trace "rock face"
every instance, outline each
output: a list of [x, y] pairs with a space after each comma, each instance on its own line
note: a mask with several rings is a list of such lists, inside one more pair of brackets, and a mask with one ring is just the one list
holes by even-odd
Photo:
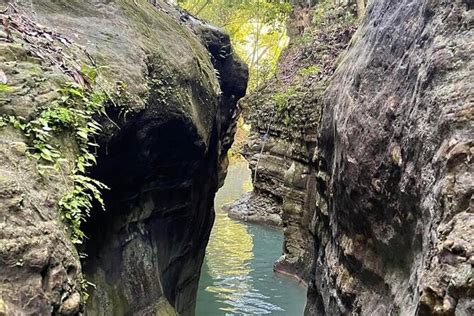
[[224, 210], [228, 211], [228, 216], [231, 218], [248, 222], [278, 227], [283, 226], [281, 215], [282, 212], [280, 204], [274, 200], [272, 196], [261, 192], [257, 193], [253, 192], [249, 192], [243, 196], [243, 197], [229, 205], [224, 206]]
[[309, 206], [309, 213], [313, 215], [311, 229], [314, 235], [314, 272], [308, 297], [307, 314], [347, 314], [353, 312], [360, 314], [440, 315], [473, 314], [473, 267], [474, 225], [473, 202], [474, 176], [471, 156], [474, 149], [472, 63], [473, 14], [471, 1], [372, 1], [366, 16], [327, 91], [315, 157], [315, 176], [308, 186], [308, 196], [314, 200]]
[[[300, 25], [301, 21], [290, 21], [290, 32], [292, 36], [289, 47], [285, 50], [279, 60], [278, 71], [274, 79], [266, 83], [257, 91], [245, 98], [243, 104], [247, 119], [253, 128], [243, 152], [252, 170], [254, 189], [250, 196], [244, 198], [231, 207], [229, 216], [255, 222], [279, 224], [284, 230], [283, 256], [275, 263], [275, 271], [292, 275], [306, 281], [310, 275], [312, 252], [312, 238], [308, 228], [311, 217], [306, 211], [307, 183], [313, 167], [311, 161], [315, 145], [317, 129], [321, 114], [323, 95], [331, 76], [334, 72], [337, 58], [347, 45], [354, 31], [353, 20], [340, 21], [341, 13], [335, 11], [328, 25], [308, 25], [307, 29], [291, 32], [291, 24]], [[295, 7], [294, 18], [315, 13], [313, 9]], [[278, 215], [282, 220], [275, 219]]]
[[[253, 131], [245, 154], [257, 174], [254, 184], [256, 194], [271, 194], [282, 207], [285, 230], [284, 254], [275, 269], [297, 274], [309, 282], [306, 315], [469, 315], [474, 313], [473, 254], [474, 219], [472, 194], [474, 186], [472, 155], [474, 148], [472, 64], [473, 6], [470, 1], [397, 1], [381, 0], [370, 2], [364, 20], [352, 39], [347, 52], [339, 56], [335, 73], [329, 81], [320, 64], [327, 42], [313, 33], [302, 32], [303, 25], [295, 20], [292, 24], [293, 43], [283, 56], [278, 76], [280, 82], [267, 84], [259, 93], [248, 98]], [[297, 72], [306, 79], [293, 84], [285, 82], [282, 78], [298, 79]], [[309, 39], [315, 43], [309, 51], [301, 43]], [[331, 56], [327, 65], [334, 65], [335, 56]], [[329, 24], [335, 26], [341, 23], [329, 20]], [[306, 63], [299, 61], [313, 55]], [[328, 43], [333, 48], [337, 40]], [[294, 19], [303, 14], [294, 13]]]
[[[93, 1], [58, 1], [41, 0], [20, 2], [4, 14], [12, 24], [0, 37], [0, 80], [7, 79], [8, 88], [0, 91], [0, 115], [23, 116], [27, 121], [34, 119], [38, 112], [60, 97], [56, 90], [77, 79], [77, 71], [68, 71], [92, 60], [104, 67], [99, 74], [99, 85], [110, 94], [111, 103], [106, 116], [98, 118], [104, 128], [98, 139], [97, 164], [89, 175], [111, 187], [104, 195], [106, 211], [94, 210], [84, 228], [88, 240], [80, 247], [81, 261], [57, 210], [57, 203], [68, 187], [63, 180], [72, 171], [66, 167], [61, 173], [52, 171], [42, 175], [36, 170], [40, 162], [27, 155], [27, 138], [19, 131], [9, 126], [0, 128], [0, 217], [0, 314], [75, 314], [84, 309], [81, 276], [95, 284], [85, 310], [88, 315], [156, 314], [161, 315], [193, 315], [200, 268], [213, 220], [213, 197], [225, 174], [226, 153], [232, 142], [235, 127], [236, 103], [245, 93], [248, 73], [246, 67], [233, 55], [228, 36], [163, 2], [139, 0]], [[56, 135], [65, 156], [74, 161], [75, 147]]]

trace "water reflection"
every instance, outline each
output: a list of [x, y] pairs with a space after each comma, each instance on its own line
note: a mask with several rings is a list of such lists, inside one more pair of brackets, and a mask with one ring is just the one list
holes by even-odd
[[[249, 263], [253, 256], [253, 241], [245, 226], [233, 221], [229, 221], [226, 225], [220, 225], [216, 226], [213, 232], [213, 236], [209, 243], [206, 254], [208, 259], [206, 263], [209, 270], [209, 275], [213, 278], [218, 279], [226, 277], [232, 277], [237, 279], [242, 278], [249, 274], [251, 271]], [[225, 257], [219, 255], [225, 253]]]
[[[229, 219], [226, 214], [220, 210], [222, 206], [235, 200], [245, 193], [251, 190], [251, 183], [249, 179], [249, 171], [244, 162], [241, 161], [230, 166], [226, 183], [218, 192], [215, 199], [216, 217], [216, 222], [213, 228], [208, 246], [206, 250], [206, 263], [208, 268], [208, 272], [211, 277], [217, 280], [222, 279], [224, 283], [227, 276], [236, 279], [244, 279], [251, 271], [249, 263], [253, 256], [253, 240], [247, 230], [247, 226], [243, 224]], [[211, 286], [208, 290], [218, 293], [221, 290], [213, 290]], [[225, 290], [230, 291], [227, 287]]]
[[218, 192], [215, 200], [216, 220], [206, 252], [206, 257], [202, 269], [196, 312], [197, 316], [228, 315], [258, 315], [269, 314], [292, 315], [302, 315], [305, 298], [305, 290], [294, 283], [274, 274], [272, 270], [272, 264], [280, 255], [283, 238], [282, 232], [231, 220], [221, 208], [225, 204], [233, 201], [252, 189], [250, 172], [245, 161], [237, 161], [230, 165], [225, 185]]

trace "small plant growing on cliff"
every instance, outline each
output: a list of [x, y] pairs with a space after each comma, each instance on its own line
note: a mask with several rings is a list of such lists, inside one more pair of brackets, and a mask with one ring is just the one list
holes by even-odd
[[23, 118], [14, 116], [4, 117], [0, 120], [0, 127], [9, 124], [18, 129], [22, 130], [31, 141], [30, 155], [40, 161], [39, 172], [43, 173], [45, 169], [52, 168], [62, 173], [62, 164], [67, 160], [61, 155], [60, 146], [55, 140], [54, 136], [63, 135], [70, 135], [74, 141], [78, 151], [71, 177], [72, 186], [65, 180], [68, 191], [61, 199], [59, 203], [59, 210], [62, 218], [69, 226], [72, 243], [81, 243], [85, 235], [80, 228], [81, 224], [89, 216], [95, 200], [104, 210], [104, 203], [100, 192], [108, 187], [104, 184], [86, 176], [86, 170], [97, 162], [95, 156], [89, 149], [99, 147], [93, 139], [101, 130], [100, 125], [94, 120], [93, 116], [105, 112], [104, 105], [107, 99], [105, 93], [101, 92], [92, 93], [75, 84], [70, 84], [60, 90], [61, 96], [60, 100], [40, 111], [34, 120], [27, 122]]
[[299, 70], [299, 72], [298, 72], [300, 76], [305, 77], [316, 75], [320, 73], [322, 69], [315, 65], [311, 65], [311, 66], [306, 67]]
[[107, 98], [103, 92], [90, 93], [85, 91], [77, 85], [70, 85], [60, 90], [62, 97], [58, 104], [42, 112], [38, 119], [30, 123], [33, 127], [32, 131], [35, 135], [34, 146], [40, 158], [50, 161], [60, 167], [59, 162], [60, 155], [58, 150], [52, 148], [47, 142], [51, 136], [42, 132], [49, 129], [54, 132], [68, 131], [72, 134], [79, 150], [72, 176], [73, 185], [59, 203], [61, 217], [68, 225], [71, 231], [71, 238], [74, 243], [80, 243], [85, 236], [80, 227], [90, 214], [95, 199], [104, 210], [105, 209], [100, 190], [107, 189], [106, 185], [85, 175], [87, 168], [93, 166], [96, 162], [95, 155], [88, 150], [99, 146], [92, 139], [101, 131], [100, 125], [93, 119], [93, 115], [105, 112], [104, 104]]
[[90, 296], [89, 291], [89, 287], [96, 288], [96, 285], [93, 283], [88, 281], [84, 278], [82, 278], [80, 282], [81, 286], [80, 290], [81, 296], [83, 300], [84, 305], [86, 304]]
[[107, 186], [98, 181], [82, 175], [74, 174], [72, 177], [74, 184], [72, 189], [60, 200], [59, 205], [62, 218], [68, 223], [71, 230], [71, 235], [73, 243], [80, 243], [85, 236], [80, 227], [82, 222], [84, 222], [90, 215], [90, 210], [92, 209], [94, 200], [96, 200], [105, 211], [105, 208], [100, 189], [107, 189]]
[[288, 90], [275, 93], [273, 96], [273, 100], [275, 104], [275, 109], [278, 117], [283, 120], [283, 122], [286, 126], [290, 126], [292, 122], [292, 112], [291, 108], [290, 103], [291, 98], [295, 97], [297, 93], [296, 92], [295, 88], [291, 87]]
[[21, 122], [24, 121], [24, 118], [20, 117], [10, 116], [1, 116], [0, 119], [0, 127], [3, 127], [9, 125], [9, 124], [13, 126], [14, 128], [22, 130], [24, 129], [25, 125], [25, 124]]

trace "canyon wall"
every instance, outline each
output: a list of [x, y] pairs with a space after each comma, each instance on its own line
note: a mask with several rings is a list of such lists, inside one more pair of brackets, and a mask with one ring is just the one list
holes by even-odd
[[[311, 216], [307, 211], [307, 184], [314, 173], [312, 160], [321, 113], [324, 92], [336, 67], [339, 54], [346, 48], [355, 30], [355, 19], [346, 15], [346, 7], [334, 9], [321, 15], [320, 19], [316, 21], [310, 19], [307, 25], [308, 17], [315, 15], [315, 7], [295, 7], [288, 23], [289, 47], [284, 50], [279, 60], [277, 73], [273, 79], [265, 83], [241, 102], [247, 121], [252, 126], [250, 135], [242, 153], [248, 161], [252, 170], [254, 190], [250, 195], [231, 206], [230, 216], [244, 220], [267, 224], [276, 224], [283, 227], [284, 235], [283, 255], [275, 265], [275, 270], [281, 273], [293, 275], [305, 282], [309, 279], [311, 272], [312, 248], [312, 237], [308, 230]], [[277, 216], [281, 220], [269, 220]]]
[[365, 17], [326, 92], [314, 161], [316, 167], [314, 183], [308, 183], [308, 197], [317, 197], [308, 207], [313, 216], [310, 229], [314, 235], [314, 272], [308, 296], [307, 314], [344, 314], [354, 312], [359, 314], [444, 315], [472, 315], [474, 306], [473, 262], [474, 230], [473, 198], [474, 176], [471, 156], [474, 149], [473, 106], [473, 7], [470, 1], [372, 1]]
[[[231, 145], [235, 129], [236, 103], [245, 93], [248, 74], [246, 66], [233, 54], [228, 35], [163, 2], [142, 0], [90, 1], [37, 1], [0, 2], [3, 22], [0, 33], [0, 90], [0, 114], [15, 123], [0, 127], [0, 212], [2, 228], [0, 234], [0, 315], [21, 314], [54, 314], [123, 315], [128, 314], [193, 315], [199, 274], [213, 219], [213, 200], [215, 192], [225, 176], [226, 154]], [[35, 120], [63, 96], [57, 91], [73, 84], [107, 94], [106, 111], [94, 117], [101, 125], [101, 131], [94, 139], [100, 146], [95, 152], [97, 163], [87, 175], [109, 186], [103, 193], [105, 212], [96, 204], [83, 228], [85, 241], [76, 247], [71, 240], [69, 227], [64, 224], [58, 211], [58, 204], [70, 188], [78, 147], [67, 131], [53, 135], [49, 141], [59, 148], [63, 158], [58, 169], [48, 167], [48, 161], [34, 159], [31, 152], [31, 135], [25, 135], [16, 122], [27, 124]], [[87, 289], [89, 297], [85, 306], [85, 281], [95, 284]], [[94, 87], [88, 87], [91, 72], [97, 78]]]
[[[309, 284], [306, 314], [311, 315], [416, 315], [467, 315], [473, 313], [473, 243], [474, 221], [472, 197], [473, 183], [472, 153], [474, 149], [472, 64], [473, 6], [470, 1], [381, 1], [369, 1], [366, 14], [345, 53], [344, 46], [353, 29], [336, 10], [319, 16], [318, 7], [299, 7], [288, 24], [292, 42], [281, 58], [276, 81], [267, 83], [247, 100], [248, 119], [252, 124], [252, 133], [244, 153], [254, 170], [254, 195], [268, 197], [281, 209], [285, 234], [284, 255], [275, 266], [275, 270], [298, 275]], [[313, 17], [310, 24], [304, 23], [308, 11]], [[299, 62], [309, 55], [308, 63]], [[326, 57], [326, 51], [332, 51], [331, 58]]]

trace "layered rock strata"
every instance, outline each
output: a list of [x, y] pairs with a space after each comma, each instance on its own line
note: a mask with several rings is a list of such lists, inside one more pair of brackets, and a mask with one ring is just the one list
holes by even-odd
[[[312, 238], [308, 228], [311, 217], [306, 211], [307, 191], [308, 180], [313, 171], [312, 159], [321, 112], [324, 91], [336, 67], [337, 57], [347, 46], [354, 31], [353, 20], [345, 20], [343, 12], [334, 11], [327, 24], [308, 25], [305, 31], [293, 30], [292, 37], [288, 48], [282, 53], [275, 78], [263, 84], [261, 88], [249, 95], [242, 103], [248, 123], [253, 127], [243, 152], [252, 170], [254, 190], [249, 196], [231, 206], [229, 214], [233, 217], [254, 222], [276, 224], [282, 227], [284, 231], [283, 255], [275, 265], [275, 270], [282, 273], [293, 275], [305, 282], [309, 278], [312, 254]], [[295, 12], [294, 17], [301, 15]]]
[[[474, 313], [473, 256], [474, 235], [472, 154], [474, 149], [472, 65], [473, 5], [468, 1], [382, 1], [369, 2], [367, 13], [346, 52], [339, 56], [335, 75], [321, 87], [325, 92], [318, 93], [305, 86], [307, 80], [283, 90], [267, 85], [249, 102], [253, 131], [247, 150], [247, 156], [257, 174], [254, 184], [256, 194], [262, 191], [280, 198], [283, 212], [286, 257], [300, 258], [294, 262], [286, 260], [290, 267], [283, 270], [300, 274], [309, 284], [306, 315], [468, 315]], [[288, 57], [292, 50], [291, 46], [282, 58], [279, 73], [311, 74], [321, 68], [314, 59], [307, 65], [293, 65]], [[314, 54], [326, 44], [320, 39], [312, 50], [297, 49], [293, 54]], [[295, 28], [296, 39], [305, 40], [308, 36]], [[300, 90], [306, 91], [306, 97], [298, 97]], [[312, 114], [315, 122], [306, 128]], [[289, 114], [272, 117], [278, 111]], [[279, 127], [284, 125], [295, 127], [291, 129]], [[310, 39], [319, 39], [308, 33]]]

